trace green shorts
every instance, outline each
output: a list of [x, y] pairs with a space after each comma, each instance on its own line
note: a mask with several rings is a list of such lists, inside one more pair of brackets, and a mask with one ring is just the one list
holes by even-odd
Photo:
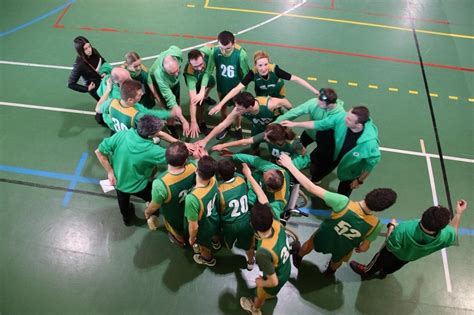
[[227, 247], [230, 249], [235, 245], [237, 247], [244, 250], [249, 250], [251, 247], [254, 234], [254, 231], [250, 224], [249, 220], [250, 216], [247, 216], [248, 220], [242, 220], [238, 222], [234, 222], [231, 224], [224, 224], [223, 227], [224, 240]]

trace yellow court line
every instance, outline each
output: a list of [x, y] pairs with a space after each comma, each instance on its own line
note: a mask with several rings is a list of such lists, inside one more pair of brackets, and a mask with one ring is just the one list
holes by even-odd
[[457, 100], [460, 98], [457, 96], [448, 96], [449, 99], [453, 100]]
[[[239, 12], [260, 14], [275, 15], [281, 15], [291, 17], [306, 19], [318, 20], [322, 21], [356, 25], [372, 27], [377, 28], [381, 28], [404, 31], [412, 32], [412, 28], [399, 27], [381, 24], [355, 21], [351, 20], [326, 18], [315, 16], [310, 16], [297, 14], [276, 12], [270, 11], [257, 10], [236, 8], [227, 7], [211, 6], [209, 4], [209, 0], [205, 0], [204, 8], [207, 9], [229, 11]], [[416, 29], [416, 32], [434, 35], [453, 37], [460, 38], [470, 39], [474, 39], [473, 35], [458, 34], [441, 32], [430, 31], [428, 30]]]
[[358, 85], [358, 83], [352, 82], [348, 82], [348, 85], [351, 86], [357, 87]]
[[307, 77], [307, 80], [312, 81], [316, 81], [317, 79], [317, 77]]
[[414, 90], [409, 90], [410, 95], [411, 94], [418, 95], [418, 91]]
[[392, 92], [397, 92], [400, 90], [397, 88], [389, 88], [388, 90]]
[[378, 89], [378, 85], [374, 85], [370, 84], [367, 86], [372, 89]]
[[474, 102], [474, 98], [468, 98], [469, 103], [470, 102]]
[[328, 83], [332, 83], [337, 84], [338, 82], [339, 81], [335, 80], [328, 79]]
[[193, 4], [187, 4], [186, 6], [189, 8], [195, 8], [195, 5]]
[[440, 96], [436, 93], [430, 93], [428, 94], [432, 97], [437, 97]]

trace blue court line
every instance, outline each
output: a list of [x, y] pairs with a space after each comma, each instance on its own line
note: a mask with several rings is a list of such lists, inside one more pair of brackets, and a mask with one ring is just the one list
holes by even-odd
[[78, 178], [80, 175], [85, 165], [86, 161], [88, 157], [88, 153], [84, 152], [81, 157], [77, 166], [76, 167], [74, 174], [74, 178], [70, 183], [68, 188], [68, 192], [65, 194], [62, 205], [65, 207], [68, 205], [71, 199], [73, 194], [72, 190], [76, 188], [78, 182]]
[[76, 180], [77, 182], [89, 184], [97, 184], [98, 186], [100, 180], [95, 178], [90, 178], [81, 176], [77, 176], [61, 173], [52, 172], [32, 169], [18, 167], [6, 165], [0, 165], [0, 171], [8, 172], [13, 173], [19, 174], [30, 175], [41, 177], [49, 178], [67, 181], [72, 181]]
[[0, 37], [2, 37], [27, 27], [50, 16], [62, 10], [69, 5], [77, 1], [75, 0], [70, 0], [64, 4], [53, 9], [40, 16], [37, 17], [25, 23], [8, 30], [3, 32], [0, 32]]
[[[317, 216], [327, 217], [331, 214], [330, 210], [319, 209], [303, 208], [299, 208], [299, 210], [305, 213]], [[463, 235], [474, 236], [474, 229], [462, 228], [460, 227], [458, 231], [459, 235]], [[391, 220], [392, 219], [384, 218], [379, 218], [381, 223], [384, 224], [388, 224]], [[397, 219], [395, 219], [399, 222], [403, 222], [403, 220]]]

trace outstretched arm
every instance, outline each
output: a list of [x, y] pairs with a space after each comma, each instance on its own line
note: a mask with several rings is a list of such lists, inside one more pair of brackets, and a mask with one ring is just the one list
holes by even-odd
[[315, 122], [313, 121], [295, 122], [286, 120], [280, 123], [282, 126], [292, 128], [298, 127], [308, 129], [315, 129]]
[[456, 209], [455, 210], [455, 214], [450, 224], [457, 230], [459, 229], [460, 221], [462, 214], [467, 207], [467, 202], [464, 200], [462, 199], [457, 201]]
[[267, 197], [261, 187], [252, 175], [252, 173], [250, 169], [246, 163], [242, 163], [242, 172], [243, 174], [247, 179], [255, 193], [257, 197], [257, 199], [260, 204], [264, 204], [269, 203], [269, 201]]
[[324, 195], [327, 191], [311, 182], [312, 181], [308, 178], [296, 168], [292, 162], [291, 157], [285, 154], [281, 154], [278, 161], [280, 165], [281, 165], [288, 169], [291, 173], [297, 180], [307, 191], [316, 196], [324, 200]]
[[246, 86], [241, 83], [240, 83], [230, 91], [216, 106], [209, 111], [209, 115], [213, 115], [219, 112], [223, 106], [235, 96], [243, 89], [246, 88], [244, 87]]
[[305, 80], [295, 75], [292, 75], [290, 80], [295, 82], [304, 87], [312, 92], [317, 95], [319, 95], [319, 91], [311, 85]]

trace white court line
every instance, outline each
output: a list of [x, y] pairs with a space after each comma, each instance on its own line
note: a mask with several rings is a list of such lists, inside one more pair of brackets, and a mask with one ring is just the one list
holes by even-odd
[[[425, 155], [426, 159], [431, 189], [434, 207], [439, 205], [433, 173], [432, 168], [430, 156], [426, 154], [425, 144], [423, 139], [420, 139], [420, 143], [422, 152]], [[451, 279], [450, 276], [448, 262], [447, 253], [444, 247], [441, 251], [445, 277], [447, 289], [447, 291], [451, 293], [452, 291]]]
[[[298, 8], [307, 2], [307, 0], [301, 0], [303, 1], [278, 15], [271, 18], [260, 23], [235, 33], [236, 36], [243, 34], [274, 21], [274, 20], [278, 19], [294, 10]], [[0, 64], [12, 65], [34, 67], [46, 68], [67, 70], [72, 70], [72, 67], [43, 64], [29, 63], [22, 62], [6, 61], [0, 60]], [[183, 52], [199, 48], [203, 46], [217, 42], [217, 39], [182, 49]], [[156, 58], [160, 55], [154, 55], [141, 58], [141, 60], [148, 60]], [[118, 65], [123, 64], [124, 61], [112, 62], [111, 65]]]
[[[0, 101], [0, 106], [6, 106], [24, 108], [43, 110], [60, 112], [64, 112], [82, 114], [91, 115], [95, 115], [95, 111], [91, 111], [77, 110], [64, 108], [35, 105], [18, 103]], [[428, 153], [423, 153], [415, 151], [403, 150], [391, 148], [384, 147], [380, 147], [381, 151], [396, 153], [406, 155], [426, 157], [435, 158], [439, 158], [439, 155]], [[444, 160], [449, 160], [461, 162], [474, 164], [474, 159], [463, 158], [443, 155]], [[246, 129], [243, 129], [243, 132], [250, 133], [250, 130]]]

